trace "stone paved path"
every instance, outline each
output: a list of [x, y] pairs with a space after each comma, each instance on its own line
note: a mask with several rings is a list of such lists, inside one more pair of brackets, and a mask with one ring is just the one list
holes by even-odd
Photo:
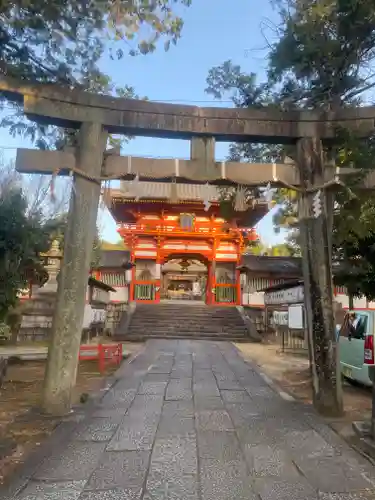
[[252, 367], [245, 363], [232, 344], [197, 341], [151, 341], [133, 363], [124, 363], [119, 372], [117, 382], [85, 419], [77, 423], [69, 438], [53, 446], [48, 456], [39, 465], [36, 460], [32, 471], [18, 479], [18, 500], [242, 500], [352, 500], [375, 499], [375, 468], [349, 447], [308, 408], [298, 403], [285, 401], [269, 387]]

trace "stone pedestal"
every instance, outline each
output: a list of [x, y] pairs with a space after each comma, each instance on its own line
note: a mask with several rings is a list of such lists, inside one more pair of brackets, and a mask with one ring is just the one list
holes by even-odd
[[60, 269], [60, 265], [62, 257], [58, 241], [53, 241], [51, 248], [47, 253], [42, 255], [46, 260], [46, 269], [49, 276], [48, 281], [41, 287], [33, 291], [31, 298], [27, 302], [23, 314], [20, 330], [18, 336], [18, 340], [30, 340], [34, 341], [48, 339], [52, 323], [52, 318], [55, 308], [57, 288], [57, 277]]

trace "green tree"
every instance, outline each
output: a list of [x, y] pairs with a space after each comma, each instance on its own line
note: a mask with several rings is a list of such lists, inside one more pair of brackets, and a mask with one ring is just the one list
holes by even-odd
[[[208, 75], [206, 91], [218, 99], [229, 96], [237, 107], [253, 107], [274, 106], [280, 109], [293, 109], [312, 108], [333, 109], [338, 106], [353, 106], [365, 101], [368, 92], [375, 84], [375, 74], [371, 72], [371, 63], [375, 55], [375, 15], [372, 1], [347, 0], [343, 2], [324, 0], [317, 2], [310, 0], [275, 0], [275, 4], [279, 10], [280, 22], [277, 28], [278, 36], [270, 51], [268, 81], [257, 83], [254, 73], [246, 74], [239, 66], [227, 61], [217, 67], [211, 69]], [[360, 237], [375, 229], [375, 220], [367, 216], [373, 212], [373, 197], [356, 190], [356, 178], [348, 182], [359, 198], [354, 205], [345, 193], [338, 193], [336, 197], [333, 239], [335, 259], [344, 259], [353, 252], [353, 238], [356, 238], [356, 246], [361, 247]], [[342, 135], [339, 148], [326, 150], [327, 159], [333, 159], [337, 165], [365, 169], [371, 168], [375, 159], [374, 136], [363, 142], [343, 131], [337, 131]], [[275, 191], [274, 199], [278, 205], [274, 217], [275, 230], [292, 227], [286, 242], [296, 255], [300, 253], [297, 220], [297, 192], [283, 188]], [[281, 161], [287, 156], [293, 158], [294, 148], [270, 145], [246, 144], [231, 144], [229, 158], [234, 161], [263, 162]], [[362, 293], [370, 298], [366, 279], [356, 282], [356, 294]], [[340, 284], [350, 285], [350, 274], [340, 274]], [[359, 256], [345, 263], [341, 269], [349, 269], [353, 260], [359, 263]], [[355, 205], [356, 209], [355, 219], [367, 221], [362, 224], [353, 224], [353, 211]], [[345, 243], [350, 234], [348, 254], [345, 250]], [[369, 263], [366, 268], [371, 269]]]
[[271, 246], [267, 246], [260, 241], [249, 245], [246, 252], [259, 256], [285, 257], [295, 256], [295, 251], [291, 248], [289, 244], [285, 243], [275, 245]]
[[8, 185], [4, 190], [4, 186], [0, 186], [0, 321], [4, 321], [10, 308], [17, 306], [17, 297], [19, 290], [25, 287], [29, 277], [43, 271], [38, 254], [48, 249], [48, 235], [37, 217], [31, 217], [27, 215], [27, 201], [18, 185]]
[[[281, 35], [271, 51], [269, 76], [272, 84], [280, 85], [291, 106], [301, 107], [331, 109], [356, 105], [366, 101], [369, 96], [368, 91], [375, 86], [375, 74], [371, 69], [375, 54], [375, 14], [372, 1], [347, 0], [343, 1], [323, 0], [319, 2], [297, 0], [285, 2], [277, 1], [282, 22], [280, 27]], [[355, 201], [348, 198], [347, 193], [336, 193], [333, 232], [333, 255], [336, 262], [340, 264], [336, 282], [346, 286], [352, 295], [366, 295], [370, 300], [373, 296], [374, 272], [370, 250], [375, 242], [373, 235], [375, 230], [375, 200], [373, 196], [356, 190], [357, 177], [348, 182], [358, 197]], [[338, 148], [326, 150], [327, 159], [332, 158], [336, 165], [353, 167], [363, 170], [373, 168], [375, 156], [375, 137], [362, 141], [345, 131], [338, 131], [341, 140]], [[296, 215], [294, 207], [285, 198], [274, 222], [281, 224]]]
[[[270, 50], [268, 80], [265, 84], [256, 87], [252, 79], [250, 90], [242, 84], [246, 79], [240, 68], [226, 66], [226, 76], [216, 80], [218, 88], [226, 90], [235, 88], [235, 97], [242, 94], [244, 89], [253, 101], [254, 96], [258, 97], [257, 105], [269, 104], [270, 95], [272, 104], [282, 109], [304, 109], [319, 108], [325, 111], [357, 105], [365, 101], [367, 92], [375, 85], [375, 75], [371, 70], [375, 52], [375, 15], [373, 0], [275, 0], [281, 21], [277, 29], [277, 37]], [[334, 352], [331, 341], [323, 336], [318, 329], [315, 333], [312, 369], [314, 381], [314, 401], [321, 410], [340, 411], [340, 399], [336, 390]], [[347, 247], [348, 235], [353, 236], [347, 220], [341, 220], [346, 210], [350, 211], [350, 199], [341, 193], [336, 200], [334, 222], [339, 224], [332, 233], [336, 241], [335, 248], [348, 263], [353, 263], [353, 252]], [[340, 143], [338, 149], [326, 145], [325, 154], [326, 160], [338, 162], [352, 156], [351, 166], [360, 167], [355, 160], [359, 149], [363, 152], [363, 143], [354, 138], [351, 142], [344, 137], [338, 137]], [[277, 194], [281, 207], [275, 221], [281, 224], [294, 215], [295, 205], [290, 199], [289, 190], [279, 190]], [[240, 151], [238, 157], [252, 160], [254, 148], [250, 146], [233, 146], [236, 151]], [[372, 200], [359, 197], [358, 214], [371, 213]], [[295, 152], [284, 148], [279, 157], [287, 156], [293, 158]], [[253, 103], [243, 99], [234, 104], [245, 108]], [[259, 154], [267, 161], [268, 151], [262, 147]], [[368, 233], [367, 217], [363, 217], [362, 229]], [[372, 138], [365, 142], [364, 149], [369, 151]], [[325, 353], [324, 358], [315, 357], [315, 353]], [[354, 248], [365, 248], [360, 246], [358, 237]], [[264, 92], [256, 92], [256, 88]]]
[[[112, 59], [122, 60], [125, 55], [147, 54], [155, 50], [159, 42], [164, 41], [164, 46], [167, 51], [171, 43], [176, 44], [181, 34], [183, 23], [182, 18], [174, 13], [174, 7], [178, 5], [189, 6], [192, 0], [143, 0], [139, 2], [131, 2], [127, 0], [105, 0], [101, 1], [73, 0], [63, 1], [59, 0], [39, 1], [20, 0], [16, 2], [0, 2], [0, 74], [24, 80], [48, 83], [57, 83], [71, 87], [134, 98], [135, 90], [128, 86], [121, 88], [114, 86], [108, 76], [101, 71], [99, 65], [101, 57], [108, 50]], [[2, 121], [2, 126], [7, 127], [12, 135], [28, 135], [40, 148], [47, 148], [66, 141], [65, 133], [57, 128], [38, 126], [24, 119], [22, 111], [17, 106]]]

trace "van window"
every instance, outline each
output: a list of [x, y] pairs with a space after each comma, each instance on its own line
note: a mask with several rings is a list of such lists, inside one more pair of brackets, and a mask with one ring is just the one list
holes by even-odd
[[342, 337], [357, 339], [363, 339], [366, 334], [367, 334], [368, 330], [368, 316], [360, 313], [356, 313], [356, 317], [357, 321], [354, 328], [349, 319], [349, 314], [346, 314], [342, 325], [340, 329], [339, 335]]

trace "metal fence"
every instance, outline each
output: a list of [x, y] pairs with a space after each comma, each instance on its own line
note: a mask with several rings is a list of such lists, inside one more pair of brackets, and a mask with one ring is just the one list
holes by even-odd
[[278, 329], [276, 335], [280, 339], [281, 351], [284, 353], [297, 354], [304, 355], [308, 356], [308, 345], [306, 333], [304, 330], [291, 330], [287, 328], [281, 328], [283, 329]]

